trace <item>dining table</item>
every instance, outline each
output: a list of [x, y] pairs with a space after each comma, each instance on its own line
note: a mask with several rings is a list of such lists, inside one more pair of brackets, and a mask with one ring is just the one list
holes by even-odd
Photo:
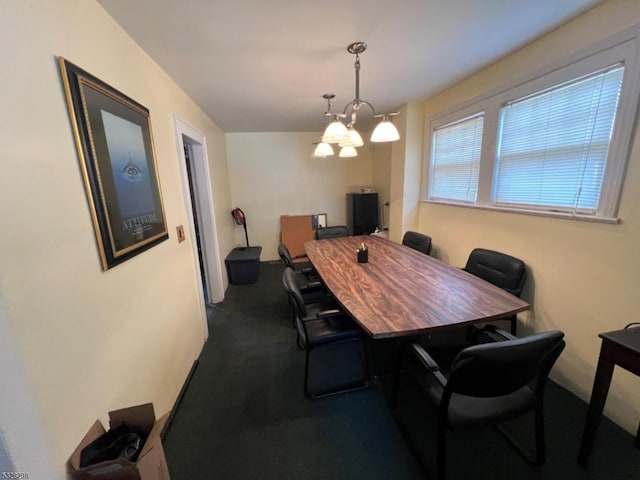
[[[329, 291], [340, 305], [362, 328], [372, 339], [400, 338], [482, 322], [506, 318], [529, 309], [529, 303], [486, 281], [452, 265], [403, 245], [376, 235], [364, 235], [305, 241], [304, 246], [306, 254]], [[358, 260], [358, 250], [366, 250], [366, 262], [363, 254]]]

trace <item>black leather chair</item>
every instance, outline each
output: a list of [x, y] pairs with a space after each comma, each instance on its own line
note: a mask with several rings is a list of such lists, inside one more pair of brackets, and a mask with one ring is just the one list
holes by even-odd
[[[321, 310], [329, 308], [338, 308], [334, 298], [327, 290], [321, 281], [311, 281], [303, 274], [295, 271], [290, 267], [285, 267], [283, 274], [282, 287], [287, 295], [289, 304], [292, 306], [292, 326], [295, 327], [295, 305], [291, 290], [289, 286], [291, 282], [287, 280], [287, 275], [293, 275], [296, 279], [296, 284], [304, 303], [310, 308], [314, 308], [317, 310]], [[287, 270], [294, 273], [286, 274]]]
[[277, 250], [280, 258], [286, 267], [289, 267], [293, 269], [297, 272], [308, 274], [315, 274], [315, 271], [309, 261], [301, 262], [294, 262], [294, 259], [298, 259], [307, 258], [306, 254], [297, 255], [293, 258], [288, 248], [284, 243], [280, 243]]
[[431, 237], [421, 233], [412, 231], [407, 231], [404, 235], [402, 240], [402, 244], [429, 256], [432, 248], [432, 241]]
[[[317, 398], [368, 387], [369, 370], [362, 330], [342, 311], [336, 308], [325, 310], [317, 304], [309, 305], [305, 303], [298, 285], [296, 276], [292, 269], [286, 267], [283, 277], [283, 282], [290, 294], [294, 304], [296, 326], [298, 333], [298, 346], [306, 351], [304, 387], [305, 395], [311, 398]], [[362, 376], [357, 380], [346, 382], [318, 392], [312, 392], [309, 387], [310, 360], [313, 352], [321, 348], [342, 343], [346, 346], [350, 344], [356, 349], [360, 358], [362, 367]]]
[[[476, 248], [470, 253], [464, 270], [493, 284], [503, 289], [517, 297], [521, 296], [523, 286], [526, 279], [526, 267], [523, 261], [515, 257], [496, 251], [480, 248]], [[510, 329], [512, 334], [515, 335], [517, 328], [517, 316], [515, 315], [509, 318], [511, 324]]]
[[306, 254], [299, 255], [292, 257], [288, 248], [284, 243], [280, 243], [278, 247], [278, 253], [281, 260], [285, 266], [294, 270], [297, 276], [303, 290], [307, 289], [307, 284], [310, 284], [310, 288], [314, 288], [321, 284], [321, 279], [313, 267], [310, 262], [294, 262], [294, 259], [306, 258]]
[[326, 239], [330, 238], [350, 236], [350, 233], [348, 227], [343, 225], [338, 226], [331, 226], [319, 228], [316, 231], [316, 239]]
[[295, 271], [304, 291], [305, 285], [310, 282], [321, 282], [321, 278], [309, 261], [299, 262], [294, 262], [294, 260], [299, 259], [308, 258], [306, 254], [302, 254], [292, 257], [288, 248], [284, 243], [280, 243], [278, 247], [278, 254], [285, 267], [290, 267]]
[[[418, 383], [428, 398], [437, 409], [436, 446], [438, 480], [444, 480], [446, 475], [446, 440], [448, 432], [497, 424], [516, 418], [533, 411], [535, 420], [536, 452], [534, 457], [529, 457], [504, 430], [499, 430], [531, 464], [541, 465], [545, 460], [544, 419], [543, 403], [544, 391], [549, 372], [564, 348], [564, 334], [559, 331], [548, 331], [522, 338], [518, 338], [489, 324], [486, 329], [491, 335], [499, 337], [501, 341], [478, 344], [462, 349], [455, 357], [447, 372], [421, 345], [414, 343], [405, 351], [406, 357], [402, 365]], [[391, 407], [396, 408], [398, 400], [399, 366], [395, 374]]]

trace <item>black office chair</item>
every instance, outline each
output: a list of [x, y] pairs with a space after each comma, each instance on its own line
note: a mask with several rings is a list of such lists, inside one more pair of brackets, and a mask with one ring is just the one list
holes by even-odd
[[[296, 314], [294, 300], [289, 285], [291, 282], [286, 280], [287, 275], [293, 275], [296, 279], [297, 287], [304, 302], [310, 309], [314, 308], [317, 310], [324, 310], [328, 308], [338, 308], [333, 296], [330, 294], [321, 281], [307, 281], [305, 276], [295, 271], [290, 267], [285, 267], [283, 274], [282, 285], [283, 289], [287, 295], [288, 301], [292, 308], [292, 326], [295, 327], [295, 320]], [[292, 274], [286, 274], [289, 270], [293, 272]]]
[[432, 238], [424, 234], [412, 231], [407, 231], [404, 235], [402, 240], [402, 244], [429, 256], [432, 248]]
[[331, 226], [319, 228], [316, 231], [316, 239], [326, 239], [330, 238], [350, 236], [350, 233], [348, 227], [343, 225], [338, 226]]
[[[286, 267], [283, 277], [283, 281], [292, 298], [294, 304], [296, 325], [298, 332], [298, 346], [306, 351], [304, 387], [305, 394], [312, 399], [368, 387], [369, 370], [362, 330], [342, 311], [336, 308], [328, 310], [317, 309], [316, 305], [307, 305], [302, 296], [295, 274], [292, 269]], [[349, 381], [318, 392], [312, 392], [309, 388], [310, 359], [312, 352], [321, 348], [344, 343], [354, 345], [360, 358], [362, 367], [362, 377], [356, 381]]]
[[[464, 270], [497, 286], [505, 290], [515, 296], [520, 298], [526, 278], [526, 267], [523, 261], [515, 257], [496, 251], [480, 248], [476, 248], [470, 253]], [[515, 335], [517, 327], [517, 316], [513, 315], [509, 318], [511, 334]]]
[[291, 267], [298, 275], [299, 279], [303, 285], [308, 282], [316, 282], [321, 281], [320, 277], [309, 261], [301, 262], [294, 262], [295, 259], [299, 259], [308, 258], [306, 254], [302, 254], [292, 257], [288, 248], [284, 243], [280, 243], [278, 247], [278, 254], [285, 267]]
[[[414, 343], [407, 350], [406, 361], [401, 363], [420, 386], [437, 409], [436, 447], [438, 480], [444, 480], [446, 475], [446, 437], [449, 430], [455, 431], [491, 425], [514, 419], [533, 410], [535, 419], [536, 453], [534, 457], [529, 457], [504, 430], [499, 429], [503, 434], [530, 463], [537, 465], [544, 463], [545, 455], [543, 396], [547, 378], [552, 367], [564, 348], [563, 332], [557, 331], [542, 332], [528, 337], [518, 338], [489, 324], [485, 330], [503, 340], [469, 346], [460, 351], [455, 357], [448, 373], [441, 366], [421, 345]], [[395, 374], [392, 396], [392, 408], [397, 407], [400, 369], [400, 363]]]
[[280, 258], [286, 267], [289, 267], [293, 269], [297, 272], [308, 274], [316, 273], [311, 264], [308, 260], [304, 262], [294, 262], [295, 258], [296, 259], [308, 258], [306, 254], [301, 254], [294, 257], [291, 254], [288, 248], [284, 243], [280, 243], [277, 250]]

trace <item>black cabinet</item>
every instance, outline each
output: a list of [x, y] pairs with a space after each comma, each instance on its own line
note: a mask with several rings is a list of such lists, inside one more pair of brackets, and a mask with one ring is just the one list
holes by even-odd
[[346, 195], [347, 203], [347, 224], [352, 235], [360, 235], [373, 233], [378, 226], [378, 193], [349, 193]]

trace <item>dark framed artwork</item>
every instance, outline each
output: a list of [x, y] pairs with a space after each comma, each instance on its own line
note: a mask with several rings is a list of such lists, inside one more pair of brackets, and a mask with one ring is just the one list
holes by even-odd
[[103, 269], [106, 270], [154, 246], [168, 238], [154, 149], [149, 110], [141, 105], [60, 56], [59, 62], [70, 115]]

